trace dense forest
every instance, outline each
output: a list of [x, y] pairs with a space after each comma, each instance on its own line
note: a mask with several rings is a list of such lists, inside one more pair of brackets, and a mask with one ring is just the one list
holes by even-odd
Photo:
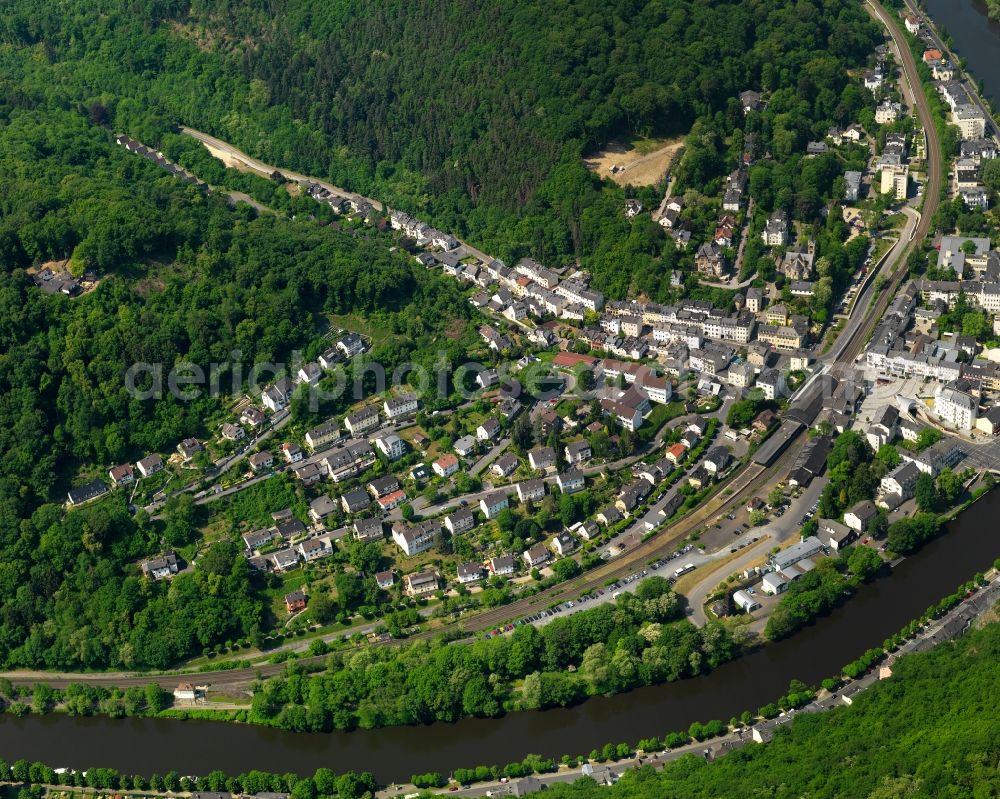
[[[741, 150], [744, 130], [760, 133], [760, 152], [771, 151], [782, 163], [796, 150], [799, 157], [762, 177], [778, 199], [815, 215], [820, 196], [830, 196], [832, 161], [799, 167], [806, 140], [853, 121], [869, 99], [846, 72], [863, 64], [878, 40], [878, 30], [858, 4], [831, 4], [816, 0], [701, 3], [694, 0], [549, 3], [540, 0], [409, 4], [363, 0], [334, 4], [305, 0], [291, 2], [103, 3], [101, 15], [79, 0], [54, 7], [38, 0], [16, 0], [0, 21], [0, 37], [18, 47], [0, 56], [13, 85], [29, 86], [64, 105], [97, 105], [107, 125], [160, 145], [174, 123], [205, 129], [273, 163], [314, 174], [404, 208], [507, 259], [529, 254], [549, 263], [581, 258], [593, 271], [597, 288], [618, 294], [642, 291], [663, 300], [668, 284], [660, 281], [680, 257], [666, 235], [646, 216], [629, 223], [621, 214], [623, 189], [603, 186], [580, 158], [616, 137], [692, 133], [679, 173], [685, 188], [714, 192]], [[745, 121], [736, 97], [748, 87], [771, 93], [769, 108], [758, 120]]]
[[[205, 434], [218, 399], [138, 401], [128, 394], [124, 374], [132, 363], [230, 362], [236, 350], [243, 365], [287, 359], [292, 349], [318, 347], [325, 314], [362, 312], [399, 333], [402, 344], [378, 355], [386, 364], [445, 351], [459, 358], [457, 343], [437, 332], [465, 310], [455, 282], [414, 267], [404, 254], [390, 253], [388, 239], [338, 233], [312, 219], [257, 215], [246, 206], [230, 209], [223, 199], [196, 191], [113, 143], [109, 132], [91, 122], [86, 111], [61, 109], [28, 92], [7, 92], [0, 107], [0, 166], [5, 190], [0, 205], [0, 419], [0, 661], [7, 665], [40, 667], [165, 666], [212, 644], [252, 636], [261, 624], [261, 604], [250, 590], [243, 560], [224, 550], [167, 586], [137, 581], [137, 559], [186, 542], [190, 524], [161, 525], [126, 513], [123, 500], [66, 515], [61, 508], [67, 486], [79, 471], [100, 474], [112, 464], [171, 449], [185, 436]], [[44, 296], [22, 267], [71, 254], [102, 277], [98, 288], [82, 297]]]

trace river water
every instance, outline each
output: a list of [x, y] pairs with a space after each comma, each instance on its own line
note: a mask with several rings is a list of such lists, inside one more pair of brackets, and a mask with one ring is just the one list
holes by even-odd
[[936, 24], [946, 30], [954, 41], [956, 54], [964, 58], [970, 71], [975, 78], [983, 81], [986, 95], [1000, 103], [1000, 23], [989, 20], [984, 0], [923, 0], [922, 4]]
[[[97, 765], [145, 775], [176, 770], [185, 774], [203, 774], [215, 768], [233, 774], [252, 769], [307, 774], [324, 765], [338, 772], [369, 769], [383, 782], [407, 780], [413, 773], [520, 760], [528, 751], [553, 756], [585, 753], [608, 742], [635, 742], [641, 738], [687, 728], [692, 721], [724, 720], [777, 699], [793, 678], [815, 684], [870, 647], [875, 646], [1000, 555], [1000, 492], [994, 492], [949, 526], [948, 533], [899, 565], [892, 577], [865, 587], [846, 605], [789, 640], [765, 647], [700, 678], [642, 689], [612, 698], [595, 698], [571, 709], [513, 714], [497, 720], [467, 720], [460, 723], [324, 734], [301, 734], [245, 725], [159, 719], [74, 718], [62, 715], [15, 717], [0, 715], [0, 756], [11, 762], [21, 757], [79, 769]], [[950, 33], [973, 74], [984, 82], [987, 95], [1000, 100], [1000, 24], [988, 21], [983, 0], [923, 0], [927, 11]]]
[[950, 526], [947, 533], [898, 566], [892, 576], [865, 587], [844, 606], [791, 639], [762, 648], [703, 677], [642, 689], [612, 698], [597, 697], [571, 709], [517, 713], [495, 720], [470, 719], [459, 723], [323, 734], [300, 734], [253, 726], [189, 720], [80, 718], [61, 715], [14, 717], [0, 715], [0, 756], [10, 762], [18, 758], [38, 759], [56, 767], [104, 766], [146, 775], [176, 770], [183, 774], [203, 774], [217, 768], [232, 774], [254, 769], [308, 774], [321, 765], [337, 771], [371, 770], [381, 782], [408, 780], [411, 774], [485, 764], [506, 764], [532, 752], [548, 755], [583, 754], [608, 742], [635, 742], [641, 738], [687, 728], [692, 721], [726, 720], [746, 709], [754, 710], [782, 695], [793, 678], [815, 684], [904, 626], [910, 620], [1000, 556], [1000, 490], [981, 500]]

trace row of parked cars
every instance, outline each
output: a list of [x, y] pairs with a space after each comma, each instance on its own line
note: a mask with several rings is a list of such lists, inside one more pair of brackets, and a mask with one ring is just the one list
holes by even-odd
[[[576, 601], [569, 600], [547, 609], [486, 632], [482, 637], [487, 640], [514, 630], [518, 626], [525, 624], [531, 624], [573, 608], [580, 604], [595, 600], [605, 595], [605, 589], [596, 589], [580, 596]], [[689, 544], [681, 549], [649, 564], [649, 568], [631, 574], [607, 586], [607, 591], [612, 591], [612, 598], [617, 599], [623, 587], [649, 575], [650, 570], [656, 571], [665, 566], [668, 562], [689, 552], [693, 549], [693, 545]], [[673, 583], [672, 576], [667, 578]]]
[[812, 519], [818, 509], [819, 500], [817, 500], [803, 516], [800, 520], [800, 525], [805, 525], [808, 521]]

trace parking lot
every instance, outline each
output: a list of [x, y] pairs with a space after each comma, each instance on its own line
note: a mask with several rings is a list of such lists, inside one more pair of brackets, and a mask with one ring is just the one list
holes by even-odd
[[672, 583], [675, 578], [674, 573], [679, 567], [676, 561], [693, 552], [694, 547], [689, 544], [664, 559], [656, 560], [648, 566], [600, 589], [589, 592], [575, 599], [565, 601], [544, 610], [488, 632], [482, 636], [487, 639], [510, 632], [524, 624], [531, 624], [537, 627], [541, 627], [558, 617], [572, 614], [581, 610], [591, 608], [603, 603], [617, 600], [624, 592], [633, 592], [642, 579], [655, 575], [664, 577]]

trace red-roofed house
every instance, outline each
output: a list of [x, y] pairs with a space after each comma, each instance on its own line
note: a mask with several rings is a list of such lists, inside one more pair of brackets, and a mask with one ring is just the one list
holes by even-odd
[[379, 498], [377, 502], [384, 511], [389, 511], [401, 505], [407, 501], [407, 496], [404, 490], [397, 490]]
[[687, 452], [687, 448], [682, 444], [678, 443], [673, 445], [666, 450], [665, 458], [676, 465], [682, 460]]
[[432, 467], [435, 473], [442, 477], [447, 477], [458, 471], [459, 463], [458, 458], [454, 455], [449, 453], [442, 456], [432, 463]]

